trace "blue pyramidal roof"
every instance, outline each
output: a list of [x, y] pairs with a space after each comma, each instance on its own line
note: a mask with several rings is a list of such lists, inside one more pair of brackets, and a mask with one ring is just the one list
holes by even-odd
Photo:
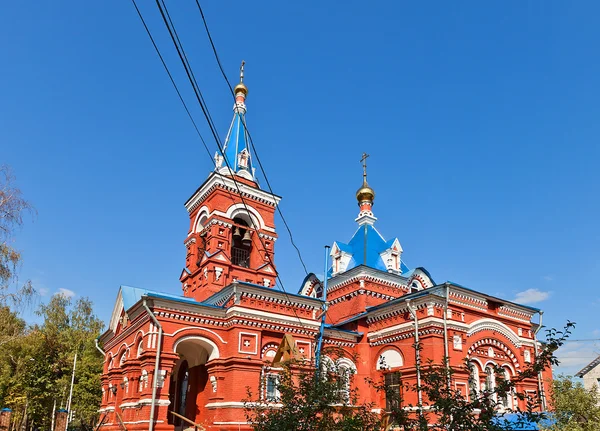
[[233, 171], [236, 172], [240, 169], [238, 156], [245, 148], [248, 152], [248, 160], [247, 167], [243, 168], [249, 170], [250, 173], [253, 173], [249, 149], [249, 142], [250, 142], [246, 128], [244, 114], [242, 110], [236, 110], [227, 136], [223, 148], [227, 162]]
[[[347, 244], [336, 241], [336, 245], [341, 251], [353, 255], [345, 270], [348, 270], [360, 265], [364, 265], [376, 269], [383, 271], [387, 271], [387, 267], [380, 254], [392, 247], [395, 239], [386, 241], [378, 231], [371, 224], [365, 224], [360, 226], [351, 239]], [[409, 268], [401, 260], [401, 270], [403, 274], [409, 272]], [[332, 275], [332, 269], [330, 268], [328, 275]]]

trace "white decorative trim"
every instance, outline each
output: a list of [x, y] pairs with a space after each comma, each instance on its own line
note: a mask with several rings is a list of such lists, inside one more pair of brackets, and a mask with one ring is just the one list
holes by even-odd
[[[247, 354], [251, 354], [256, 355], [258, 351], [258, 334], [254, 333], [243, 332], [239, 332], [238, 337], [238, 353]], [[249, 336], [254, 337], [255, 341], [254, 342], [254, 347], [253, 351], [243, 351], [242, 348], [242, 335], [246, 335]]]
[[190, 213], [200, 204], [213, 189], [219, 187], [252, 199], [271, 206], [276, 206], [280, 202], [281, 197], [272, 194], [251, 186], [239, 181], [235, 182], [232, 178], [213, 173], [203, 185], [194, 194], [185, 204], [186, 209]]
[[[155, 399], [155, 404], [161, 406], [168, 406], [172, 403], [167, 399], [168, 400], [158, 399], [156, 401]], [[152, 399], [148, 398], [150, 399], [141, 399], [137, 402], [140, 404], [148, 404], [148, 405], [152, 404]]]
[[[194, 336], [184, 336], [176, 341], [173, 347], [173, 351], [178, 354], [177, 349], [179, 344], [185, 341], [199, 341], [202, 346], [207, 350], [208, 355], [207, 362], [220, 357], [218, 346], [214, 342], [209, 339], [204, 337]], [[203, 345], [203, 344], [207, 344], [210, 348], [210, 350]]]
[[201, 327], [195, 326], [186, 326], [188, 327], [181, 328], [170, 334], [166, 333], [165, 334], [165, 335], [170, 336], [174, 336], [179, 333], [185, 330], [202, 330], [210, 333], [216, 336], [223, 344], [227, 344], [227, 341], [226, 341], [217, 333], [209, 329]]
[[242, 402], [232, 401], [229, 401], [225, 402], [218, 402], [206, 403], [205, 408], [213, 409], [218, 408], [244, 408], [246, 403]]
[[320, 325], [320, 322], [313, 320], [299, 318], [285, 315], [262, 311], [244, 307], [238, 306], [231, 306], [227, 311], [227, 315], [229, 316], [236, 313], [244, 313], [245, 315], [265, 317], [273, 319], [280, 321], [298, 323], [317, 329]]
[[196, 239], [195, 237], [191, 237], [191, 238], [185, 241], [183, 246], [187, 248], [190, 244], [196, 243]]
[[493, 319], [488, 318], [484, 318], [476, 321], [470, 324], [467, 333], [467, 338], [481, 331], [485, 330], [496, 331], [500, 333], [510, 340], [511, 343], [520, 348], [522, 344], [520, 339], [508, 326], [503, 323]]

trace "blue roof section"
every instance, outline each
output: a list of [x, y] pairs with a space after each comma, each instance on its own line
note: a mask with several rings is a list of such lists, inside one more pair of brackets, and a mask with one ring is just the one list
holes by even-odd
[[[229, 133], [224, 144], [224, 151], [227, 162], [234, 172], [238, 172], [238, 155], [245, 147], [249, 152], [248, 144], [249, 140], [247, 135], [247, 131], [245, 127], [245, 118], [243, 118], [243, 113], [239, 112], [235, 112]], [[251, 159], [249, 159], [247, 169], [252, 173], [252, 168]]]
[[[353, 255], [346, 269], [346, 271], [358, 266], [363, 265], [383, 271], [387, 271], [387, 266], [379, 254], [391, 248], [396, 238], [386, 241], [376, 229], [372, 225], [366, 224], [359, 227], [351, 239], [348, 244], [337, 241], [335, 243], [343, 252]], [[403, 274], [410, 270], [401, 260], [401, 270]], [[331, 267], [327, 274], [331, 276], [332, 271]]]
[[146, 289], [128, 286], [121, 286], [121, 297], [122, 295], [124, 309], [128, 310], [145, 296], [164, 299], [173, 300], [179, 302], [200, 305], [216, 308], [221, 308], [208, 303], [200, 302], [188, 297], [153, 291]]
[[121, 294], [123, 301], [124, 309], [127, 310], [137, 303], [142, 297], [142, 296], [146, 295], [149, 291], [145, 289], [128, 286], [121, 286]]
[[502, 426], [506, 424], [511, 427], [509, 429], [517, 431], [534, 431], [542, 429], [546, 429], [556, 423], [556, 420], [549, 414], [544, 412], [540, 416], [539, 424], [529, 419], [526, 414], [508, 413], [502, 415], [498, 415], [493, 422], [498, 425]]

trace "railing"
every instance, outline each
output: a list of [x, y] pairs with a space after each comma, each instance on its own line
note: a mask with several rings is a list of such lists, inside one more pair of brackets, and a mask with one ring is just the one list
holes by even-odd
[[202, 425], [194, 423], [194, 422], [184, 416], [172, 411], [169, 411], [172, 415], [184, 421], [190, 425], [193, 426], [195, 431], [205, 431], [205, 429]]
[[127, 431], [127, 429], [121, 417], [117, 411], [115, 409], [115, 414], [118, 420], [121, 427], [122, 427], [123, 431]]
[[249, 260], [250, 254], [249, 250], [236, 247], [232, 247], [231, 259], [233, 265], [240, 266], [245, 268], [249, 268]]
[[96, 431], [98, 431], [104, 424], [107, 420], [108, 418], [108, 414], [109, 413], [105, 412], [104, 413], [100, 420], [94, 429]]

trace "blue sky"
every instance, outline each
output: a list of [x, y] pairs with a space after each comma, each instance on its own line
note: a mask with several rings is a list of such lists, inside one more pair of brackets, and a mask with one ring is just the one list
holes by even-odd
[[[544, 324], [560, 328], [568, 318], [578, 323], [573, 339], [600, 338], [596, 281], [600, 266], [598, 210], [600, 113], [598, 2], [381, 2], [309, 3], [212, 1], [203, 6], [225, 69], [234, 82], [242, 59], [246, 60], [248, 124], [275, 192], [283, 196], [282, 209], [310, 271], [322, 272], [322, 245], [351, 238], [358, 209], [353, 195], [361, 182], [360, 154], [369, 152], [369, 181], [376, 191], [377, 228], [386, 238], [399, 237], [408, 266], [425, 266], [439, 283], [447, 279], [507, 299], [519, 298], [545, 310]], [[0, 74], [0, 162], [11, 166], [26, 197], [36, 206], [39, 215], [18, 232], [17, 245], [25, 254], [21, 278], [31, 278], [47, 298], [61, 288], [92, 299], [101, 318], [108, 319], [120, 283], [178, 293], [188, 221], [183, 203], [203, 181], [212, 167], [129, 1], [106, 1], [13, 2], [5, 5], [0, 20], [0, 49], [4, 59]], [[167, 2], [220, 134], [224, 137], [232, 115], [230, 94], [219, 73], [193, 0]], [[209, 136], [152, 1], [138, 1], [205, 135]], [[280, 221], [275, 259], [287, 290], [297, 291], [304, 273]], [[575, 372], [600, 353], [600, 342], [569, 342], [561, 352], [564, 372]]]

